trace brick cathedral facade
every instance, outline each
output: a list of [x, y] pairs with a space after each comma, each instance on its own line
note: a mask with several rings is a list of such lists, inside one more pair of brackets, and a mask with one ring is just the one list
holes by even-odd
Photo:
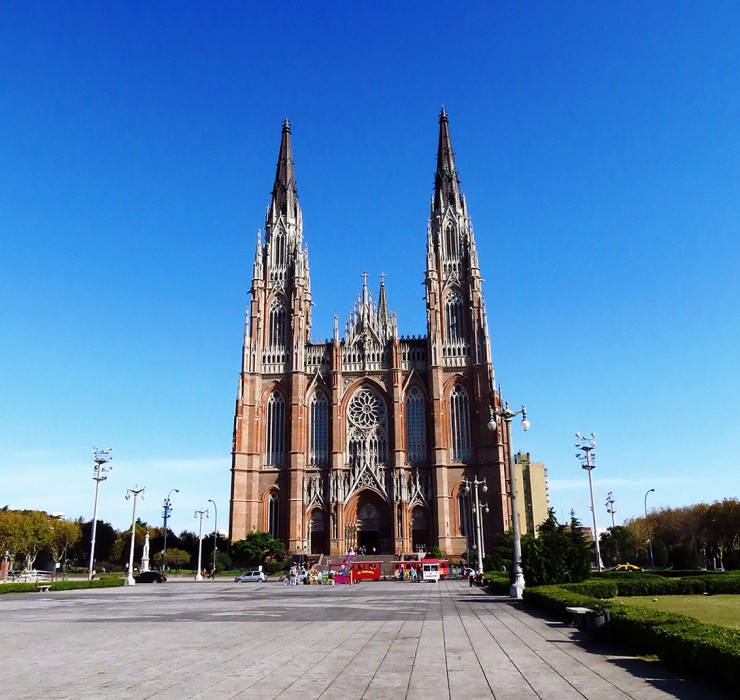
[[289, 123], [284, 122], [275, 181], [263, 231], [258, 236], [246, 322], [234, 426], [230, 526], [231, 541], [242, 539], [252, 530], [268, 531], [283, 540], [291, 553], [342, 554], [352, 546], [387, 554], [440, 547], [448, 556], [462, 553], [473, 544], [471, 498], [464, 490], [464, 477], [486, 479], [489, 511], [484, 520], [485, 544], [491, 548], [494, 535], [510, 526], [505, 431], [487, 429], [491, 408], [498, 405], [477, 249], [472, 224], [457, 175], [446, 112], [441, 110], [434, 192], [427, 227], [427, 246], [417, 254], [420, 270], [424, 270], [427, 335], [423, 338], [400, 337], [395, 314], [390, 313], [382, 276], [376, 302], [366, 277], [341, 334], [336, 315], [331, 342], [314, 342], [311, 338], [312, 301], [309, 262], [295, 180]]

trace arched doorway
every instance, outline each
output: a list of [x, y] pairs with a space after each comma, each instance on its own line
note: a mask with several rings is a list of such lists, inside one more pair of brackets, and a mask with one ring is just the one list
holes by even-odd
[[315, 508], [311, 513], [311, 517], [309, 523], [310, 533], [309, 537], [310, 543], [310, 553], [315, 554], [325, 553], [326, 537], [326, 521], [324, 513], [321, 509]]
[[414, 551], [428, 551], [430, 546], [429, 529], [429, 524], [427, 514], [425, 510], [422, 506], [416, 506], [411, 513], [411, 523], [412, 545]]
[[377, 493], [369, 489], [364, 489], [348, 505], [346, 513], [346, 521], [348, 525], [348, 547], [353, 546], [364, 549], [368, 555], [377, 554], [392, 554], [394, 550], [393, 545], [393, 524], [392, 511], [386, 501]]

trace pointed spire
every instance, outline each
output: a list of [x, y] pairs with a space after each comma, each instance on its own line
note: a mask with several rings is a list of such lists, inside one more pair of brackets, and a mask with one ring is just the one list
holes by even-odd
[[439, 119], [440, 128], [437, 161], [437, 168], [435, 176], [435, 186], [434, 207], [441, 210], [449, 205], [457, 206], [461, 204], [460, 188], [458, 176], [456, 169], [449, 130], [449, 121], [446, 111], [443, 106]]
[[290, 136], [291, 132], [289, 120], [285, 118], [282, 128], [282, 136], [274, 186], [272, 194], [272, 205], [277, 216], [285, 215], [287, 219], [295, 220], [297, 216], [297, 194]]
[[390, 317], [389, 315], [386, 294], [385, 282], [384, 281], [385, 273], [381, 273], [380, 276], [381, 279], [380, 284], [378, 308], [378, 317], [381, 323], [385, 326], [387, 326]]

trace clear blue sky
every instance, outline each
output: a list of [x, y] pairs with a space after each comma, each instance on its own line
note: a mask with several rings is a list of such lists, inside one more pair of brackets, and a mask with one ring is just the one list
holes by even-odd
[[603, 501], [612, 490], [619, 520], [642, 514], [645, 491], [649, 507], [685, 505], [740, 495], [740, 351], [740, 6], [739, 2], [558, 3], [355, 3], [5, 2], [0, 13], [0, 505], [93, 516], [92, 446], [113, 446], [113, 470], [101, 490], [100, 517], [123, 529], [131, 517], [126, 488], [148, 487], [139, 515], [151, 523], [160, 523], [160, 502], [173, 487], [173, 529], [195, 529], [194, 509], [216, 500], [221, 528], [227, 524], [232, 423], [244, 321], [257, 230], [264, 222], [284, 117], [291, 118], [296, 172], [312, 271], [315, 339], [330, 337], [335, 310], [343, 323], [367, 269], [377, 290], [379, 272], [387, 273], [388, 294], [402, 334], [424, 334], [423, 269], [440, 108], [447, 107], [458, 166], [478, 240], [497, 378], [511, 404], [527, 404], [533, 428], [515, 433], [515, 446], [549, 467], [551, 503], [562, 520], [572, 507], [585, 524], [591, 520], [587, 478], [575, 457], [574, 432], [597, 432], [596, 500], [600, 526], [609, 523]]

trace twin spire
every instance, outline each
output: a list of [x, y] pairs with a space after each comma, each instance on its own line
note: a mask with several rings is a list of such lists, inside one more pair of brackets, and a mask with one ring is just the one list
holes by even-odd
[[449, 127], [449, 122], [447, 114], [443, 106], [439, 119], [440, 124], [437, 161], [437, 167], [435, 175], [435, 191], [433, 209], [444, 210], [448, 205], [462, 207], [459, 179], [454, 160], [454, 153], [452, 149]]
[[295, 221], [297, 217], [297, 193], [290, 135], [291, 133], [289, 120], [285, 119], [282, 126], [282, 135], [274, 185], [272, 193], [272, 205], [278, 215], [283, 214], [287, 220]]

